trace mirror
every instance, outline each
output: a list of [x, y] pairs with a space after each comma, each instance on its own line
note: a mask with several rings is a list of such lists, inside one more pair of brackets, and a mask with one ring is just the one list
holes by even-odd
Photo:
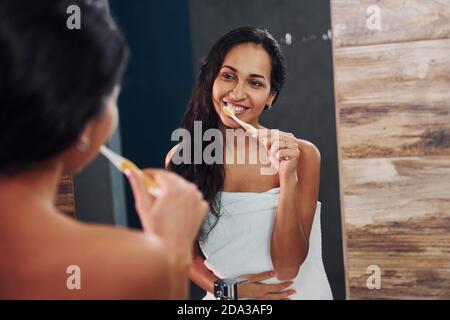
[[[329, 282], [330, 292], [335, 299], [345, 299], [342, 238], [340, 208], [333, 80], [330, 4], [327, 0], [313, 3], [296, 1], [283, 2], [280, 6], [279, 1], [215, 1], [193, 0], [177, 5], [161, 1], [128, 3], [110, 0], [111, 9], [129, 42], [132, 54], [127, 74], [125, 78], [119, 103], [122, 154], [143, 167], [162, 167], [167, 153], [175, 143], [171, 141], [172, 134], [179, 126], [194, 87], [201, 62], [206, 56], [215, 42], [227, 32], [241, 26], [258, 26], [266, 28], [278, 42], [285, 57], [287, 81], [272, 110], [263, 112], [259, 123], [265, 127], [291, 133], [296, 137], [313, 143], [321, 152], [319, 207], [320, 225], [315, 222], [311, 232], [319, 236], [319, 247], [313, 249], [322, 255], [324, 270], [322, 277]], [[139, 223], [133, 207], [131, 192], [127, 190], [128, 226], [139, 228]], [[201, 299], [206, 293], [193, 283], [191, 295], [192, 299]], [[250, 265], [242, 271], [259, 269]], [[265, 179], [260, 188], [266, 190], [265, 183], [270, 180]], [[273, 178], [266, 186], [272, 186]]]

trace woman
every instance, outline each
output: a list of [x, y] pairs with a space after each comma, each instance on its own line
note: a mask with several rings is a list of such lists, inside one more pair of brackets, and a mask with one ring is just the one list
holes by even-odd
[[[283, 59], [278, 43], [267, 31], [256, 28], [244, 27], [232, 31], [222, 37], [213, 47], [201, 66], [199, 77], [181, 126], [193, 134], [195, 121], [201, 121], [203, 131], [214, 128], [221, 130], [224, 134], [223, 150], [225, 155], [224, 164], [175, 164], [171, 159], [179, 153], [185, 152], [185, 145], [179, 144], [170, 151], [166, 160], [166, 166], [197, 185], [210, 204], [211, 211], [206, 220], [199, 238], [200, 250], [196, 249], [196, 257], [191, 272], [191, 279], [208, 292], [206, 299], [212, 298], [213, 282], [219, 278], [248, 278], [248, 282], [239, 285], [239, 298], [274, 299], [333, 299], [321, 258], [320, 215], [320, 205], [317, 201], [319, 188], [320, 156], [318, 149], [311, 143], [297, 138], [291, 133], [268, 130], [259, 124], [259, 117], [263, 111], [271, 108], [279, 95], [285, 79], [285, 71]], [[225, 134], [231, 128], [237, 136], [239, 125], [224, 113], [223, 106], [231, 107], [239, 118], [258, 129], [258, 133], [244, 144], [238, 143], [239, 139]], [[235, 164], [230, 151], [245, 151], [247, 160], [252, 154], [251, 144], [257, 142], [266, 149], [255, 163]], [[277, 169], [271, 174], [263, 174], [267, 162]], [[203, 141], [203, 150], [207, 147]]]
[[[99, 147], [107, 141], [117, 123], [116, 103], [121, 77], [125, 67], [127, 48], [122, 36], [109, 15], [105, 1], [61, 0], [38, 1], [18, 0], [0, 1], [0, 272], [0, 299], [187, 299], [188, 274], [192, 259], [191, 248], [207, 209], [207, 204], [195, 186], [172, 174], [157, 170], [150, 170], [161, 190], [161, 197], [155, 199], [147, 193], [139, 176], [128, 171], [144, 232], [133, 231], [112, 227], [79, 223], [59, 212], [54, 205], [58, 183], [62, 175], [78, 172], [98, 154]], [[82, 13], [81, 30], [70, 30], [66, 27], [67, 9], [71, 4], [79, 6]]]

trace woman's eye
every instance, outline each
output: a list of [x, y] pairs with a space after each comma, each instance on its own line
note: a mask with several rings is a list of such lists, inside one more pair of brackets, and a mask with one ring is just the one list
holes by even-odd
[[223, 76], [223, 78], [230, 80], [235, 78], [234, 77], [233, 75], [228, 73], [224, 73]]
[[259, 81], [253, 80], [251, 80], [250, 83], [251, 85], [257, 87], [261, 87], [262, 85]]

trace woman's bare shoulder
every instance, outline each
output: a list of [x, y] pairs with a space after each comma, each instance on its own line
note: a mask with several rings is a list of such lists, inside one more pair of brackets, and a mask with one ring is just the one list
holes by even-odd
[[[170, 265], [163, 246], [158, 238], [139, 232], [111, 226], [93, 225], [79, 222], [56, 212], [53, 217], [45, 220], [39, 227], [29, 227], [25, 230], [17, 231], [13, 244], [0, 257], [6, 255], [8, 259], [3, 260], [0, 269], [0, 297], [18, 299], [165, 299], [170, 297], [170, 276], [168, 272]], [[79, 287], [69, 288], [73, 280]]]
[[321, 157], [320, 151], [319, 150], [316, 145], [313, 144], [313, 143], [306, 140], [301, 139], [297, 139], [297, 143], [298, 143], [301, 155], [301, 157], [308, 161], [316, 163], [320, 163]]
[[80, 226], [82, 230], [77, 238], [84, 253], [83, 262], [92, 273], [92, 284], [104, 289], [111, 294], [112, 298], [129, 299], [166, 299], [170, 297], [170, 287], [169, 261], [163, 245], [158, 237], [140, 232], [116, 227], [85, 225]]

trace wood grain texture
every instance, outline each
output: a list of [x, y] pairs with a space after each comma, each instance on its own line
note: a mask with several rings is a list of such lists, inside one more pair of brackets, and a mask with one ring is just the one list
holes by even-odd
[[[343, 218], [347, 289], [347, 299], [450, 299], [450, 38], [450, 1], [388, 0], [332, 0], [334, 65], [342, 214]], [[366, 29], [366, 7], [376, 3], [382, 10], [382, 33]], [[369, 265], [378, 265], [381, 270], [381, 290], [367, 289], [368, 270]]]
[[346, 224], [351, 227], [361, 227], [385, 222], [402, 221], [431, 214], [440, 216], [446, 214], [450, 215], [450, 157], [435, 156], [433, 157], [410, 157], [367, 159], [346, 159], [342, 161], [342, 174], [344, 193], [344, 205], [346, 209]]
[[[332, 0], [332, 12], [334, 45], [337, 47], [345, 47], [387, 43], [408, 42], [427, 39], [426, 40], [450, 38], [450, 0]], [[380, 8], [381, 26], [381, 30], [370, 30], [367, 26], [367, 20], [371, 13], [367, 13], [367, 8], [372, 5], [376, 5]]]
[[[449, 233], [450, 223], [450, 218], [449, 214], [439, 215], [430, 215], [432, 214], [400, 221], [382, 222], [364, 227], [354, 228], [348, 228], [348, 252], [347, 256], [349, 284], [348, 290], [350, 299], [450, 299], [450, 237]], [[367, 280], [370, 275], [367, 271], [369, 265], [376, 265], [380, 267], [381, 273], [381, 289], [368, 290], [367, 285]]]
[[[403, 157], [386, 159], [348, 159], [343, 161], [343, 170], [344, 200], [346, 227], [346, 251], [348, 283], [348, 299], [407, 299], [418, 298], [422, 299], [435, 298], [450, 299], [450, 157], [435, 157], [409, 158]], [[380, 266], [382, 286], [381, 290], [368, 290], [366, 282], [368, 278], [367, 269], [371, 265]]]
[[74, 192], [73, 181], [71, 176], [63, 176], [58, 187], [57, 199], [55, 204], [58, 209], [66, 214], [70, 216], [75, 217], [75, 211]]
[[352, 158], [437, 155], [450, 155], [450, 40], [426, 41], [339, 49], [335, 49], [337, 100], [339, 108], [341, 147], [345, 157]]

